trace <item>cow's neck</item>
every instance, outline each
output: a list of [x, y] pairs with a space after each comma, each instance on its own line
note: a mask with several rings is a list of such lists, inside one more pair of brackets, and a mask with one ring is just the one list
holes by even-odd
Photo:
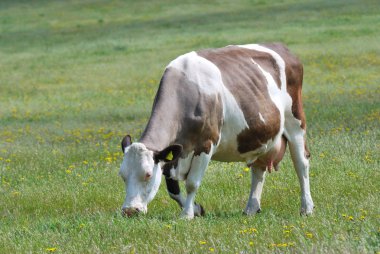
[[178, 95], [175, 84], [171, 81], [176, 73], [171, 73], [167, 70], [164, 74], [159, 87], [153, 106], [151, 115], [148, 123], [140, 139], [140, 142], [145, 144], [148, 149], [155, 151], [160, 151], [172, 144], [177, 140], [180, 123], [181, 121], [179, 112], [180, 110], [180, 105]]
[[178, 127], [172, 121], [168, 121], [168, 119], [163, 119], [152, 115], [139, 141], [145, 145], [149, 150], [156, 151], [160, 151], [164, 149], [175, 142], [176, 138], [176, 135]]

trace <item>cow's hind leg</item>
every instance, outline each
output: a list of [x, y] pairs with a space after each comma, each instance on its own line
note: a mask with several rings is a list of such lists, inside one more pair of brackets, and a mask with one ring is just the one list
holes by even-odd
[[286, 136], [287, 136], [292, 160], [300, 183], [301, 191], [301, 215], [309, 215], [313, 213], [314, 204], [311, 196], [309, 178], [309, 153], [306, 147], [306, 134], [305, 130], [301, 126], [300, 121], [296, 119], [292, 116], [290, 116], [285, 120], [286, 128]]
[[185, 204], [183, 211], [181, 215], [182, 218], [191, 219], [195, 216], [200, 216], [204, 215], [204, 210], [202, 206], [194, 203], [196, 193], [201, 183], [202, 178], [211, 158], [211, 152], [208, 154], [202, 153], [198, 156], [194, 156], [192, 162], [189, 172], [187, 177], [185, 187], [186, 185], [187, 196]]
[[251, 166], [251, 189], [247, 205], [244, 212], [247, 215], [253, 215], [257, 213], [261, 212], [261, 208], [260, 204], [262, 191], [265, 179], [266, 170], [264, 167], [263, 169], [259, 167]]

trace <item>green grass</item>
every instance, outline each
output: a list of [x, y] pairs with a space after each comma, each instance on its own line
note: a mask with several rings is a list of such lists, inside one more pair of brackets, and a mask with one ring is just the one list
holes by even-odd
[[[281, 253], [285, 252], [350, 253], [380, 253], [380, 247], [380, 34], [380, 4], [375, 0], [339, 1], [320, 0], [312, 1], [264, 1], [260, 0], [220, 1], [168, 1], [5, 1], [0, 1], [0, 253]], [[180, 209], [168, 196], [163, 183], [146, 216], [129, 219], [122, 218], [119, 211], [124, 197], [124, 186], [117, 174], [122, 158], [119, 143], [126, 133], [139, 137], [148, 119], [155, 92], [165, 66], [179, 54], [202, 48], [271, 41], [285, 42], [300, 58], [305, 66], [304, 89], [304, 105], [308, 121], [308, 138], [311, 151], [311, 187], [316, 209], [312, 217], [299, 217], [299, 186], [288, 154], [279, 172], [268, 175], [264, 189], [261, 214], [251, 217], [241, 215], [249, 194], [250, 178], [242, 163], [211, 163], [196, 198], [206, 208], [207, 216], [189, 221], [179, 220]]]

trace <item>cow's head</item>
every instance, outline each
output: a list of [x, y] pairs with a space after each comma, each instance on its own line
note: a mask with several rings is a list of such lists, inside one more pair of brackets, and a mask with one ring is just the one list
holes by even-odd
[[142, 143], [132, 143], [131, 137], [127, 134], [122, 141], [122, 149], [124, 153], [124, 158], [120, 168], [119, 174], [125, 182], [126, 190], [126, 196], [122, 208], [122, 214], [129, 217], [139, 212], [147, 213], [147, 204], [155, 197], [160, 185], [162, 173], [161, 167], [165, 163], [176, 160], [180, 155], [182, 151], [182, 145], [172, 145], [159, 152], [154, 152], [146, 148], [146, 146]]

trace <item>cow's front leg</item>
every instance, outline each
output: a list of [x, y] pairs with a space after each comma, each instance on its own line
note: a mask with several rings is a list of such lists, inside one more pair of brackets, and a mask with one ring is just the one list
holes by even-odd
[[178, 181], [167, 176], [165, 178], [166, 180], [166, 184], [169, 196], [178, 203], [181, 208], [183, 208], [185, 205], [185, 200], [183, 196], [181, 194], [179, 185]]
[[251, 189], [247, 205], [244, 212], [247, 215], [253, 215], [260, 212], [261, 210], [260, 204], [262, 191], [265, 179], [266, 170], [265, 169], [258, 168], [254, 168], [252, 165], [251, 170]]
[[202, 153], [198, 156], [194, 156], [186, 181], [186, 186], [187, 196], [184, 208], [181, 215], [182, 218], [191, 219], [195, 216], [199, 216], [204, 215], [204, 210], [202, 206], [194, 203], [196, 193], [201, 183], [202, 178], [210, 160], [211, 156], [211, 151], [210, 154]]

